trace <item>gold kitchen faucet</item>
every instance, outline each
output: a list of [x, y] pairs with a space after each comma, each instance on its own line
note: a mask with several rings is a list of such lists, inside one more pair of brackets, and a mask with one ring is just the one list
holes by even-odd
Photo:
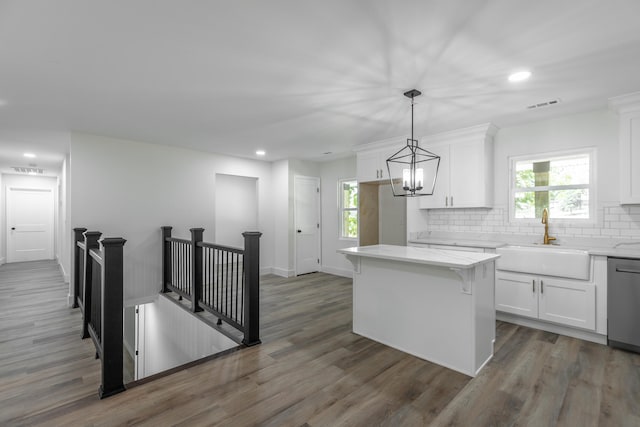
[[547, 245], [551, 243], [549, 242], [556, 240], [556, 237], [553, 237], [549, 236], [548, 231], [548, 212], [547, 208], [544, 208], [542, 214], [542, 222], [545, 226], [544, 237], [544, 244]]

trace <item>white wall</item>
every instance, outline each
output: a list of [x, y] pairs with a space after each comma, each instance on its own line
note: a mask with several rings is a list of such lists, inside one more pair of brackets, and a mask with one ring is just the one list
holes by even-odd
[[52, 232], [54, 233], [54, 254], [56, 254], [57, 242], [60, 238], [59, 233], [58, 220], [59, 216], [58, 207], [58, 186], [56, 177], [9, 174], [2, 174], [1, 182], [0, 207], [0, 227], [3, 231], [0, 235], [0, 264], [6, 262], [7, 240], [6, 232], [7, 228], [6, 216], [6, 196], [8, 187], [38, 188], [43, 189], [48, 189], [52, 190], [54, 199], [54, 224]]
[[494, 161], [495, 179], [494, 184], [495, 206], [508, 206], [509, 190], [509, 157], [543, 153], [589, 147], [597, 147], [597, 164], [596, 175], [598, 201], [605, 204], [619, 201], [618, 154], [618, 120], [615, 114], [608, 110], [599, 110], [591, 112], [566, 116], [499, 130], [494, 139]]
[[220, 174], [216, 174], [216, 188], [215, 195], [216, 199], [215, 222], [216, 242], [217, 244], [241, 248], [244, 247], [244, 241], [243, 232], [257, 230], [258, 218], [258, 197], [257, 178]]
[[161, 289], [161, 243], [160, 226], [173, 225], [173, 237], [190, 238], [189, 228], [204, 227], [204, 241], [215, 242], [215, 208], [225, 208], [215, 206], [216, 173], [254, 177], [258, 179], [259, 230], [263, 233], [261, 240], [261, 267], [269, 270], [273, 263], [273, 215], [271, 185], [271, 165], [266, 162], [242, 159], [178, 148], [77, 133], [71, 134], [70, 168], [71, 228], [80, 227], [103, 232], [103, 237], [125, 237], [125, 305], [152, 299]]
[[345, 158], [320, 164], [321, 190], [322, 242], [322, 271], [347, 277], [352, 277], [352, 266], [343, 255], [336, 253], [337, 250], [348, 247], [357, 246], [357, 240], [341, 239], [339, 235], [340, 219], [338, 185], [338, 181], [342, 179], [356, 179], [356, 156]]
[[399, 245], [402, 246], [406, 245], [407, 241], [406, 235], [407, 231], [406, 223], [407, 219], [407, 197], [394, 197], [390, 184], [384, 184], [378, 186], [378, 202], [379, 228], [378, 232], [379, 238], [379, 244]]
[[124, 348], [129, 354], [134, 361], [135, 359], [135, 332], [136, 306], [131, 306], [123, 308], [123, 342]]
[[283, 277], [290, 277], [295, 275], [295, 251], [294, 196], [294, 177], [298, 175], [320, 177], [320, 167], [318, 163], [292, 159], [276, 161], [272, 165], [273, 198], [272, 202], [274, 213], [274, 230], [275, 252], [272, 272]]
[[[58, 179], [59, 199], [59, 209], [58, 222], [59, 236], [57, 252], [57, 257], [65, 282], [69, 282], [71, 271], [70, 262], [72, 231], [69, 228], [70, 214], [68, 207], [69, 181], [69, 155], [67, 154], [64, 159], [60, 175]], [[71, 303], [72, 296], [70, 292], [69, 297]]]
[[158, 297], [155, 302], [141, 305], [139, 316], [143, 316], [144, 330], [139, 332], [139, 349], [140, 353], [138, 357], [139, 378], [146, 377], [237, 346], [237, 344], [225, 336], [216, 331], [190, 313], [164, 297]]
[[409, 232], [431, 231], [521, 234], [542, 237], [541, 227], [536, 224], [510, 223], [509, 218], [509, 157], [592, 147], [596, 148], [596, 219], [587, 224], [580, 222], [551, 222], [550, 233], [560, 239], [581, 237], [596, 238], [640, 238], [640, 220], [634, 207], [619, 207], [618, 128], [618, 118], [613, 112], [604, 109], [585, 113], [571, 115], [500, 129], [494, 139], [495, 200], [493, 209], [455, 209], [417, 210], [415, 206], [408, 211]]
[[289, 244], [289, 237], [290, 221], [294, 220], [289, 215], [289, 160], [282, 160], [272, 163], [272, 178], [273, 188], [272, 197], [274, 213], [274, 254], [273, 273], [285, 277], [289, 277], [294, 275], [293, 269], [289, 262], [292, 248]]

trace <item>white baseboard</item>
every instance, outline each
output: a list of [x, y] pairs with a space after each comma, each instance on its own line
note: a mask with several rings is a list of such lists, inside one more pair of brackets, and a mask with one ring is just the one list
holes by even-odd
[[264, 267], [260, 269], [260, 275], [272, 274], [272, 270], [274, 270], [270, 267]]
[[64, 279], [65, 283], [69, 283], [70, 281], [70, 275], [66, 272], [62, 263], [58, 260], [58, 265], [61, 272], [63, 276], [63, 281]]
[[353, 278], [353, 270], [349, 269], [343, 269], [327, 266], [322, 266], [321, 270], [322, 272], [330, 274], [348, 278]]
[[607, 336], [592, 332], [566, 326], [549, 323], [534, 319], [530, 319], [507, 313], [496, 311], [496, 320], [504, 321], [506, 322], [554, 333], [606, 345], [607, 343]]
[[270, 268], [270, 273], [278, 276], [285, 277], [294, 277], [295, 275], [295, 271], [293, 270], [289, 270], [275, 267], [271, 267], [273, 268]]

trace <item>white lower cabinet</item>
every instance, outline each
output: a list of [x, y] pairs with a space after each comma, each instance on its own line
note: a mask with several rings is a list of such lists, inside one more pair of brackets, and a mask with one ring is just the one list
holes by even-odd
[[536, 276], [524, 274], [496, 271], [495, 290], [496, 306], [496, 310], [532, 318], [538, 318], [538, 297], [535, 287], [535, 282]]
[[590, 330], [594, 331], [596, 327], [596, 285], [592, 282], [501, 271], [496, 271], [495, 293], [496, 303], [496, 310], [517, 315]]

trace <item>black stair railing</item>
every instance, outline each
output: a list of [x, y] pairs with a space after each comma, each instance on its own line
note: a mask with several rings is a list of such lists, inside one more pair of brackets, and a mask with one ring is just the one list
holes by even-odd
[[83, 314], [82, 338], [91, 338], [101, 361], [101, 383], [98, 392], [100, 399], [125, 391], [123, 379], [123, 248], [126, 240], [121, 238], [100, 238], [101, 232], [89, 232], [82, 228], [74, 228], [74, 306], [80, 307]]
[[[191, 228], [191, 240], [179, 239], [171, 236], [172, 227], [166, 225], [162, 230], [162, 258], [163, 284], [162, 293], [172, 291], [190, 302], [190, 310], [196, 312], [205, 310], [218, 318], [218, 323], [224, 322], [243, 333], [242, 344], [249, 346], [259, 344], [259, 240], [262, 232], [244, 232], [244, 249], [203, 242], [203, 228]], [[232, 339], [238, 341], [234, 335], [227, 335]]]

